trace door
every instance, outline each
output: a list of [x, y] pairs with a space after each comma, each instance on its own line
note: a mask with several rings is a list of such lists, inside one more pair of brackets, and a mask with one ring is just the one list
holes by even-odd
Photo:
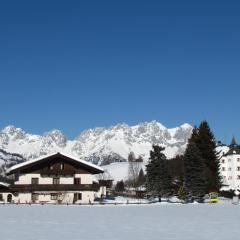
[[74, 193], [73, 205], [74, 203], [75, 205], [75, 203], [78, 199], [78, 193]]
[[7, 197], [7, 202], [11, 203], [12, 201], [12, 194], [8, 194]]

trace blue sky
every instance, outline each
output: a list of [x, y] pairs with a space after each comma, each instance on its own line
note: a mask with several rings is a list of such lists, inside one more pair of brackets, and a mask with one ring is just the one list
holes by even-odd
[[239, 109], [240, 97], [240, 1], [94, 1], [22, 1], [1, 1], [0, 9], [0, 128], [13, 124], [27, 131], [40, 134], [54, 128], [60, 129], [69, 137], [74, 137], [87, 128], [113, 125], [120, 122], [124, 122], [130, 125], [145, 121], [158, 120], [169, 128], [187, 122], [196, 126], [203, 118], [209, 122], [218, 139], [228, 142], [234, 133], [240, 141], [240, 113]]

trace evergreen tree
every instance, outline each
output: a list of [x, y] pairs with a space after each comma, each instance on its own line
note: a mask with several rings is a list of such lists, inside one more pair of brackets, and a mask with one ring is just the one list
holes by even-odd
[[178, 184], [182, 186], [183, 184], [183, 160], [184, 156], [182, 155], [177, 155], [177, 156], [168, 160], [169, 167], [170, 171], [170, 175], [171, 175], [173, 181]]
[[118, 181], [115, 187], [115, 191], [119, 192], [123, 192], [125, 190], [125, 186], [123, 180], [119, 181]]
[[193, 129], [192, 135], [188, 142], [188, 143], [184, 156], [184, 186], [186, 193], [186, 200], [189, 201], [198, 200], [196, 201], [202, 202], [205, 194], [205, 182], [204, 165], [204, 161], [198, 148], [194, 140], [198, 137], [198, 133], [197, 128]]
[[138, 181], [138, 186], [140, 186], [144, 185], [145, 181], [145, 177], [142, 167], [140, 171], [139, 170]]
[[158, 196], [160, 200], [162, 196], [167, 198], [172, 194], [171, 179], [169, 172], [166, 156], [162, 153], [164, 149], [165, 148], [155, 145], [153, 145], [153, 150], [150, 151], [150, 156], [149, 160], [150, 160], [146, 167], [146, 185], [147, 191], [152, 193], [153, 196]]
[[186, 194], [185, 190], [183, 186], [180, 186], [177, 193], [178, 198], [183, 201], [186, 201]]
[[200, 125], [198, 129], [198, 136], [196, 142], [198, 148], [199, 148], [201, 155], [204, 160], [205, 164], [206, 188], [207, 191], [217, 191], [219, 190], [221, 186], [220, 167], [219, 157], [217, 152], [216, 149], [216, 143], [214, 135], [211, 130], [207, 122], [203, 121]]

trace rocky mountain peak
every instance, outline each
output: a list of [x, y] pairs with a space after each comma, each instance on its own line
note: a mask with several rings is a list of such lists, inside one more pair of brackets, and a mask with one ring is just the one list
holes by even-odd
[[132, 126], [123, 123], [108, 127], [99, 127], [83, 131], [75, 140], [68, 140], [62, 132], [56, 129], [50, 131], [42, 135], [37, 135], [26, 133], [21, 129], [13, 126], [8, 126], [0, 131], [0, 148], [8, 152], [15, 152], [23, 155], [24, 158], [29, 159], [42, 156], [56, 151], [60, 151], [100, 164], [110, 163], [112, 161], [126, 161], [130, 152], [133, 151], [137, 156], [140, 155], [147, 161], [152, 144], [158, 144], [164, 146], [167, 157], [172, 157], [177, 154], [181, 154], [185, 149], [187, 141], [191, 134], [192, 130], [192, 126], [187, 123], [175, 128], [168, 128], [156, 121], [151, 121]]
[[44, 136], [45, 137], [49, 139], [51, 141], [55, 143], [60, 147], [65, 147], [67, 143], [67, 138], [60, 130], [54, 129], [50, 131], [45, 133]]

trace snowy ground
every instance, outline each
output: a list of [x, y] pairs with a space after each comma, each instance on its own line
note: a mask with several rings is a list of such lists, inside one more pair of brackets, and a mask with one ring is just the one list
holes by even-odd
[[117, 239], [132, 240], [177, 240], [230, 240], [239, 238], [240, 230], [239, 224], [240, 214], [240, 206], [227, 203], [214, 205], [208, 204], [168, 204], [117, 206], [69, 206], [31, 205], [0, 205], [0, 240], [7, 240], [87, 240], [119, 240]]

